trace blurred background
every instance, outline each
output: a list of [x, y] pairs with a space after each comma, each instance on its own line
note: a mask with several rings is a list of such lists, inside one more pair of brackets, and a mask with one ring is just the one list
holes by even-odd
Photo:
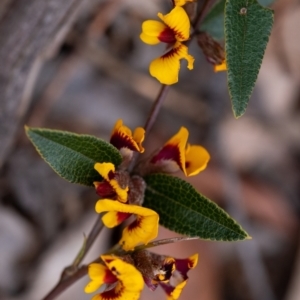
[[[62, 179], [43, 161], [25, 136], [24, 125], [57, 129], [90, 134], [108, 140], [116, 119], [120, 118], [130, 127], [143, 126], [161, 85], [147, 73], [150, 61], [162, 53], [164, 46], [147, 46], [139, 40], [142, 22], [147, 19], [155, 19], [158, 12], [166, 13], [170, 8], [169, 1], [113, 0], [2, 0], [0, 4], [0, 240], [0, 300], [39, 300], [57, 283], [63, 268], [72, 262], [83, 242], [83, 235], [88, 233], [97, 217], [93, 207], [98, 197], [93, 189], [71, 184]], [[275, 22], [257, 82], [246, 114], [237, 121], [233, 116], [227, 88], [226, 73], [215, 73], [194, 40], [189, 51], [195, 58], [194, 70], [189, 71], [182, 65], [179, 83], [173, 86], [151, 132], [147, 137], [145, 145], [148, 153], [160, 146], [183, 126], [190, 130], [190, 143], [204, 145], [211, 153], [211, 161], [205, 171], [189, 180], [198, 190], [222, 207], [243, 226], [254, 239], [248, 241], [232, 243], [201, 241], [193, 241], [158, 247], [154, 251], [183, 259], [197, 252], [200, 256], [197, 268], [189, 273], [189, 280], [180, 300], [300, 300], [299, 210], [300, 178], [300, 34], [300, 2], [296, 0], [277, 0], [271, 6], [275, 11]], [[111, 231], [104, 230], [83, 262], [88, 263], [106, 250], [114, 239]], [[82, 291], [89, 278], [84, 277], [56, 299], [91, 299]], [[166, 299], [159, 287], [154, 293], [145, 288], [140, 299]], [[159, 239], [177, 235], [161, 227]]]

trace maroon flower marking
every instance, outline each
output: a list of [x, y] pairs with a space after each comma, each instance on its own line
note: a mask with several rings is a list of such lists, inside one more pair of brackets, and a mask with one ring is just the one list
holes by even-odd
[[113, 146], [120, 150], [122, 148], [127, 148], [133, 151], [137, 151], [138, 150], [133, 140], [128, 137], [128, 136], [123, 134], [119, 132], [115, 132], [111, 137], [110, 142]]
[[175, 43], [176, 41], [175, 32], [170, 27], [166, 27], [160, 34], [158, 37], [158, 39], [162, 42], [170, 44], [171, 43]]
[[127, 219], [132, 215], [131, 213], [117, 212], [117, 219], [118, 223], [121, 223]]
[[165, 145], [167, 146], [163, 147], [161, 151], [151, 159], [151, 163], [155, 163], [154, 164], [160, 161], [167, 160], [172, 160], [176, 162], [180, 167], [181, 165], [180, 154], [179, 147], [178, 149], [177, 145]]

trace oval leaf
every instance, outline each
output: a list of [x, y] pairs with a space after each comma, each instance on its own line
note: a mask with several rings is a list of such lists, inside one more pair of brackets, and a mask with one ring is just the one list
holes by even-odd
[[222, 241], [235, 241], [250, 238], [246, 232], [223, 210], [214, 203], [196, 191], [193, 186], [179, 178], [163, 174], [154, 174], [146, 176], [145, 180], [147, 184], [144, 206], [154, 210], [160, 215], [160, 223], [167, 228], [178, 233], [190, 236], [197, 236], [203, 239]]
[[225, 43], [226, 59], [228, 71], [228, 84], [234, 115], [238, 118], [245, 112], [249, 99], [256, 81], [273, 23], [273, 11], [267, 8], [262, 7], [256, 0], [227, 0], [225, 6]]
[[94, 181], [98, 181], [102, 179], [98, 172], [94, 170], [94, 164], [97, 162], [111, 162], [118, 166], [121, 162], [122, 158], [118, 150], [110, 144], [93, 136], [87, 135], [80, 135], [64, 131], [34, 128], [25, 127], [27, 135], [41, 156], [52, 168], [58, 175], [72, 183], [77, 183], [85, 185], [92, 186]]

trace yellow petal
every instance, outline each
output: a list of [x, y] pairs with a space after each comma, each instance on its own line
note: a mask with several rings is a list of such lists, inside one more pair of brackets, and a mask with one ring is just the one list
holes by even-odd
[[143, 153], [145, 149], [143, 148], [142, 143], [144, 140], [145, 136], [145, 132], [144, 128], [140, 127], [137, 127], [134, 131], [133, 135], [133, 139], [134, 139], [138, 146], [140, 154], [141, 153]]
[[[144, 285], [144, 281], [142, 276], [140, 272], [132, 265], [116, 257], [109, 255], [103, 255], [101, 257], [111, 271], [118, 279], [118, 283], [113, 292], [110, 291], [103, 293], [103, 297], [98, 299], [109, 299], [114, 300], [112, 299], [121, 300], [121, 299], [128, 300], [138, 300]], [[106, 293], [115, 296], [113, 297], [105, 297]]]
[[186, 176], [192, 176], [197, 175], [197, 174], [205, 169], [209, 160], [210, 160], [210, 156], [206, 149], [201, 146], [195, 145], [188, 145], [185, 156], [185, 172]]
[[[168, 159], [176, 162], [180, 169], [185, 172], [185, 167], [186, 145], [188, 138], [189, 134], [188, 130], [184, 127], [181, 127], [179, 131], [167, 141], [160, 152], [164, 151], [164, 149], [176, 148], [177, 156], [171, 157]], [[171, 152], [175, 153], [175, 150]]]
[[129, 187], [127, 186], [124, 188], [121, 187], [116, 179], [114, 179], [115, 175], [115, 166], [111, 163], [96, 163], [94, 167], [98, 172], [112, 187], [118, 196], [118, 200], [122, 202], [127, 202], [128, 194]]
[[225, 59], [221, 64], [217, 65], [214, 66], [214, 70], [215, 72], [226, 71], [227, 69], [227, 65]]
[[167, 300], [177, 300], [179, 297], [181, 293], [187, 282], [186, 280], [184, 281], [175, 287], [175, 288], [171, 293], [171, 294], [167, 296]]
[[142, 32], [140, 36], [141, 39], [144, 43], [152, 45], [158, 44], [160, 42], [159, 38], [158, 38], [162, 31], [163, 32], [166, 28], [167, 26], [161, 22], [159, 21], [152, 20], [148, 20], [142, 23]]
[[144, 216], [138, 215], [136, 220], [128, 226], [123, 230], [122, 237], [119, 243], [120, 243], [125, 251], [129, 251], [134, 249], [134, 247], [141, 243], [148, 244], [152, 240], [156, 238], [158, 233], [158, 227], [159, 215], [155, 212], [151, 210], [147, 209], [147, 212], [143, 209]]
[[[120, 224], [130, 216], [130, 214], [129, 213], [126, 217], [126, 213], [122, 213], [114, 211], [108, 211], [102, 218], [102, 220], [105, 226], [109, 228], [112, 228], [119, 225]], [[103, 200], [98, 200], [101, 201]]]
[[116, 147], [118, 149], [127, 148], [132, 151], [142, 152], [145, 150], [144, 149], [141, 144], [144, 139], [145, 131], [142, 127], [137, 127], [133, 135], [131, 131], [127, 126], [123, 125], [123, 124], [122, 120], [118, 120], [115, 125], [115, 126], [111, 135], [110, 143]]
[[158, 230], [158, 224], [159, 218], [158, 214], [154, 211], [150, 209], [135, 205], [124, 204], [113, 200], [105, 199], [103, 200], [99, 200], [96, 204], [96, 212], [99, 213], [108, 211], [128, 213], [137, 215], [137, 219], [123, 230], [122, 237], [120, 243], [126, 251], [131, 250], [139, 243], [144, 243], [146, 244], [157, 236]]
[[109, 177], [109, 173], [111, 172], [113, 173], [115, 172], [115, 168], [114, 164], [110, 163], [96, 163], [94, 167], [97, 172], [107, 181], [109, 182], [110, 181]]
[[159, 13], [158, 16], [168, 27], [174, 31], [175, 35], [177, 41], [185, 41], [189, 39], [190, 33], [190, 21], [188, 16], [186, 12], [182, 7], [176, 6], [170, 13], [166, 15], [161, 15], [163, 14]]
[[84, 289], [86, 293], [91, 293], [97, 290], [104, 282], [105, 271], [107, 268], [103, 265], [95, 263], [91, 264], [90, 264], [88, 268], [88, 274], [91, 279], [91, 282], [88, 283]]
[[189, 258], [189, 268], [192, 269], [196, 267], [198, 262], [198, 253], [195, 254], [190, 257]]
[[172, 0], [174, 1], [174, 5], [177, 6], [182, 6], [186, 4], [188, 2], [193, 2], [196, 0]]
[[188, 63], [188, 69], [193, 69], [193, 65], [194, 59], [191, 55], [188, 54], [188, 48], [184, 45], [178, 42], [174, 46], [173, 48], [162, 56], [152, 61], [149, 68], [150, 74], [158, 80], [163, 84], [171, 85], [178, 82], [178, 76], [180, 68], [180, 59], [186, 59]]

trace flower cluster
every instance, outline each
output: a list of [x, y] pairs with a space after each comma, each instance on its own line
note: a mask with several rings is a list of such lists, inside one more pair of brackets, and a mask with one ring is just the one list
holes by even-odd
[[187, 274], [189, 270], [195, 268], [197, 264], [198, 258], [197, 254], [185, 259], [177, 259], [152, 253], [148, 251], [137, 251], [122, 257], [110, 255], [101, 255], [102, 264], [98, 263], [93, 263], [89, 265], [88, 273], [91, 280], [85, 287], [85, 293], [92, 293], [101, 287], [104, 290], [99, 294], [95, 295], [91, 300], [119, 300], [123, 299], [138, 300], [144, 285], [144, 282], [153, 291], [160, 285], [167, 295], [168, 300], [174, 300], [178, 299], [186, 283], [188, 278]]
[[138, 127], [133, 132], [123, 124], [122, 120], [118, 120], [112, 132], [110, 142], [113, 146], [117, 148], [123, 158], [123, 162], [117, 167], [110, 162], [96, 163], [94, 167], [103, 179], [94, 183], [97, 194], [102, 198], [96, 202], [95, 209], [97, 213], [105, 213], [102, 217], [103, 224], [110, 229], [117, 226], [127, 220], [128, 224], [123, 230], [119, 243], [122, 250], [120, 256], [106, 255], [101, 256], [102, 264], [94, 263], [89, 266], [89, 275], [92, 281], [84, 288], [87, 293], [95, 292], [100, 286], [104, 286], [102, 292], [93, 297], [93, 300], [110, 299], [138, 299], [144, 283], [153, 291], [159, 286], [164, 289], [170, 299], [177, 299], [186, 283], [188, 270], [195, 267], [197, 260], [197, 256], [181, 260], [159, 255], [143, 250], [134, 248], [140, 244], [147, 244], [158, 236], [159, 216], [154, 210], [143, 207], [144, 196], [146, 184], [142, 177], [147, 174], [160, 172], [171, 173], [180, 170], [187, 176], [193, 176], [204, 170], [210, 158], [208, 152], [201, 146], [188, 144], [188, 130], [183, 127], [159, 149], [137, 166], [132, 175], [127, 169], [133, 156], [134, 151], [141, 153], [145, 150], [142, 145], [145, 134], [144, 128]]
[[190, 36], [190, 20], [185, 10], [181, 6], [192, 1], [182, 0], [173, 0], [174, 7], [171, 12], [165, 15], [158, 13], [158, 16], [162, 21], [148, 20], [142, 23], [142, 32], [140, 37], [143, 42], [150, 45], [155, 45], [161, 42], [167, 44], [167, 50], [161, 57], [157, 58], [151, 62], [149, 69], [151, 75], [159, 80], [163, 84], [171, 85], [178, 82], [178, 75], [180, 67], [180, 60], [183, 59], [187, 60], [187, 68], [192, 71], [194, 58], [188, 54], [188, 47], [183, 43], [189, 40]]

